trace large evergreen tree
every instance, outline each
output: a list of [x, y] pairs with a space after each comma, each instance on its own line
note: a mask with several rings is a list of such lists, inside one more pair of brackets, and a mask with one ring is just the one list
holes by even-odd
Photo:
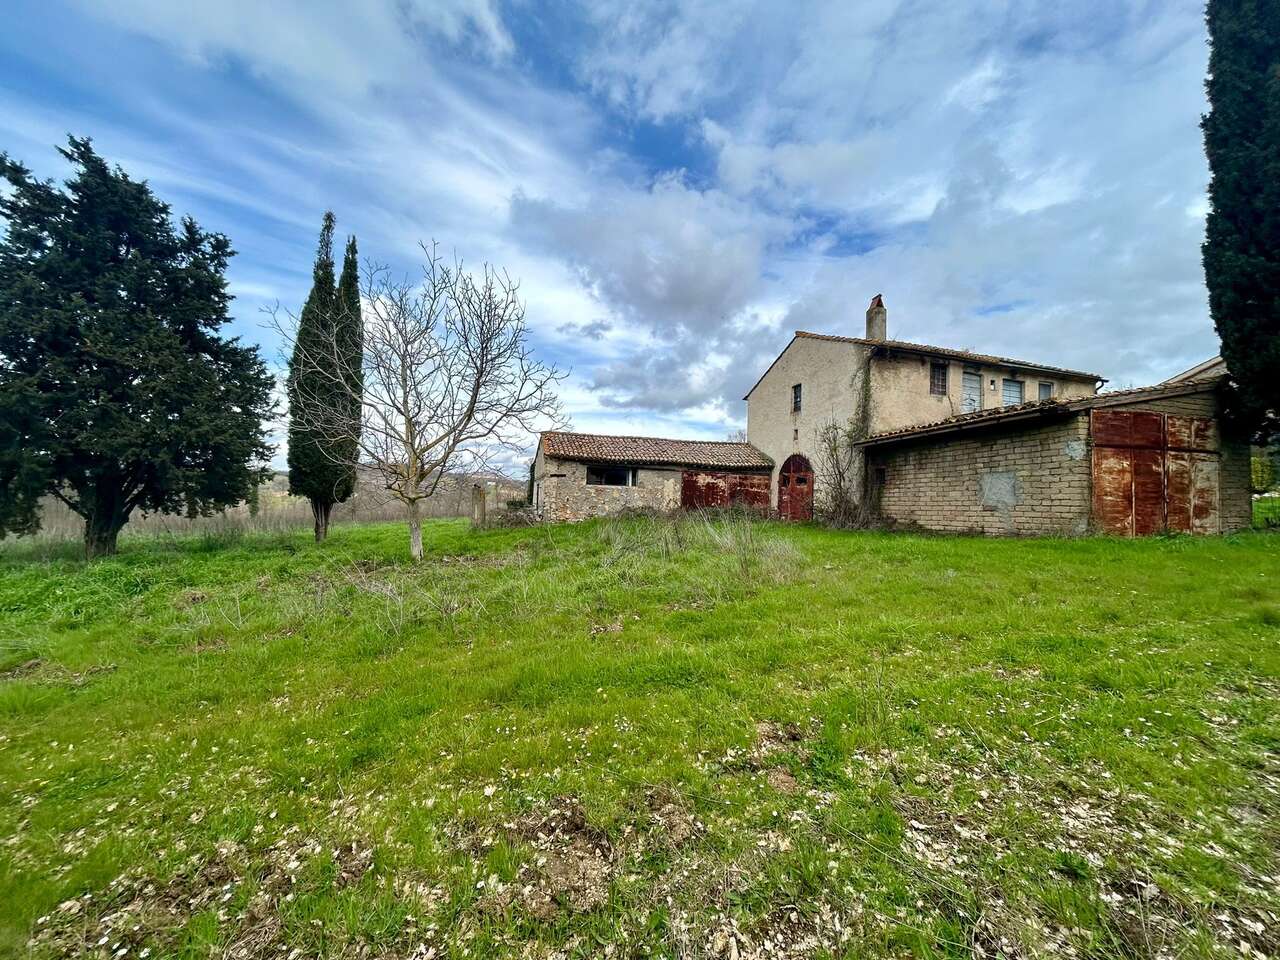
[[272, 380], [256, 350], [219, 333], [229, 321], [225, 269], [233, 252], [225, 235], [204, 232], [188, 217], [176, 229], [168, 208], [148, 187], [97, 156], [88, 139], [71, 139], [60, 153], [76, 170], [64, 187], [33, 178], [27, 168], [0, 153], [0, 177], [9, 187], [0, 196], [0, 216], [7, 224], [0, 246], [0, 535], [38, 530], [40, 498], [56, 497], [85, 519], [85, 547], [89, 556], [115, 552], [118, 534], [134, 510], [205, 515], [245, 498], [266, 473], [261, 464], [270, 455], [261, 421], [270, 414]]
[[309, 499], [314, 516], [316, 541], [326, 538], [333, 505], [347, 500], [355, 490], [356, 444], [345, 424], [358, 415], [359, 368], [362, 345], [354, 239], [348, 243], [341, 285], [336, 285], [332, 247], [335, 220], [332, 212], [325, 212], [311, 289], [300, 315], [289, 368], [288, 389], [290, 412], [288, 461], [290, 492]]
[[1275, 431], [1275, 415], [1280, 413], [1280, 3], [1275, 0], [1208, 0], [1206, 15], [1210, 40], [1209, 74], [1206, 86], [1211, 111], [1201, 121], [1211, 174], [1209, 193], [1210, 204], [1203, 257], [1211, 314], [1222, 342], [1222, 353], [1233, 379], [1238, 412], [1253, 426]]

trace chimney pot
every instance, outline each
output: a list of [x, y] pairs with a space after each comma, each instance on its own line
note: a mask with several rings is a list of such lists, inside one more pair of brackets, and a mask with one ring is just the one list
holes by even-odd
[[866, 339], [875, 340], [887, 340], [887, 310], [883, 303], [882, 294], [876, 294], [872, 299], [866, 314]]

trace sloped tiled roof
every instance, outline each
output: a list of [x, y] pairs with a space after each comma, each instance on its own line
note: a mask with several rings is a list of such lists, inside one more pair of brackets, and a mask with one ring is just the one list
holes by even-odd
[[773, 468], [772, 460], [750, 444], [738, 442], [685, 440], [634, 436], [621, 436], [560, 432], [544, 432], [541, 436], [541, 443], [545, 456], [579, 462], [688, 466], [723, 469], [740, 469], [763, 470]]
[[1216, 387], [1216, 379], [1203, 379], [1103, 392], [1089, 397], [1069, 399], [1055, 398], [981, 410], [930, 422], [910, 425], [874, 434], [861, 441], [856, 445], [871, 446], [916, 436], [941, 434], [1013, 420], [1019, 420], [1112, 405], [1121, 405], [1134, 400], [1153, 399], [1208, 391]]
[[[791, 343], [800, 338], [822, 341], [853, 344], [893, 351], [914, 353], [926, 356], [944, 357], [974, 363], [1023, 369], [1068, 377], [1073, 379], [1107, 381], [1097, 374], [1015, 359], [905, 341], [883, 340], [823, 334], [806, 331], [795, 331]], [[746, 401], [790, 346], [790, 342], [743, 397]]]
[[1097, 380], [1105, 379], [1098, 374], [1016, 359], [955, 349], [895, 340], [877, 340], [821, 334], [798, 330], [794, 336], [814, 339], [847, 342], [899, 351], [941, 356], [990, 365], [1015, 367], [1054, 373], [1074, 378]]

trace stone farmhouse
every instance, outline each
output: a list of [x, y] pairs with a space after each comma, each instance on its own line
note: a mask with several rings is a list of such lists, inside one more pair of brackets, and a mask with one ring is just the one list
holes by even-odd
[[1155, 387], [1098, 393], [1105, 379], [1095, 373], [888, 338], [886, 307], [878, 294], [867, 309], [865, 337], [842, 337], [798, 331], [747, 394], [747, 443], [711, 442], [565, 433], [543, 433], [534, 464], [534, 508], [545, 519], [572, 520], [632, 508], [678, 509], [739, 504], [772, 512], [785, 519], [809, 520], [822, 493], [823, 433], [832, 425], [847, 431], [856, 495], [887, 521], [930, 529], [1010, 535], [1100, 531], [1134, 536], [1166, 530], [1212, 533], [1249, 525], [1248, 443], [1222, 429], [1217, 388], [1225, 372], [1219, 359], [1207, 361]]

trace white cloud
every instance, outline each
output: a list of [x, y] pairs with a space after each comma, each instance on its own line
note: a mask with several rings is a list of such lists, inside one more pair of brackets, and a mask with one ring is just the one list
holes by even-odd
[[[673, 0], [643, 7], [617, 0], [584, 3], [564, 48], [529, 48], [515, 18], [538, 19], [544, 11], [482, 0], [374, 2], [171, 4], [145, 0], [84, 3], [107, 44], [58, 33], [49, 64], [75, 63], [85, 87], [105, 92], [134, 122], [84, 109], [56, 114], [5, 94], [0, 124], [14, 143], [52, 145], [66, 129], [96, 133], [101, 148], [236, 241], [233, 282], [248, 308], [270, 296], [297, 299], [306, 281], [320, 212], [331, 205], [366, 253], [411, 268], [417, 240], [435, 238], [473, 263], [489, 259], [521, 278], [537, 343], [575, 372], [564, 392], [580, 426], [709, 436], [741, 418], [739, 398], [796, 327], [857, 333], [868, 297], [885, 294], [895, 335], [1097, 369], [1127, 383], [1154, 380], [1215, 351], [1199, 265], [1206, 173], [1196, 121], [1203, 107], [1204, 37], [1198, 8], [1127, 1], [1052, 6], [1001, 2]], [[122, 53], [130, 41], [178, 58], [164, 82]], [[255, 95], [223, 104], [221, 84], [246, 73]], [[667, 156], [644, 137], [690, 146], [689, 155]], [[559, 73], [534, 65], [563, 55]]]

